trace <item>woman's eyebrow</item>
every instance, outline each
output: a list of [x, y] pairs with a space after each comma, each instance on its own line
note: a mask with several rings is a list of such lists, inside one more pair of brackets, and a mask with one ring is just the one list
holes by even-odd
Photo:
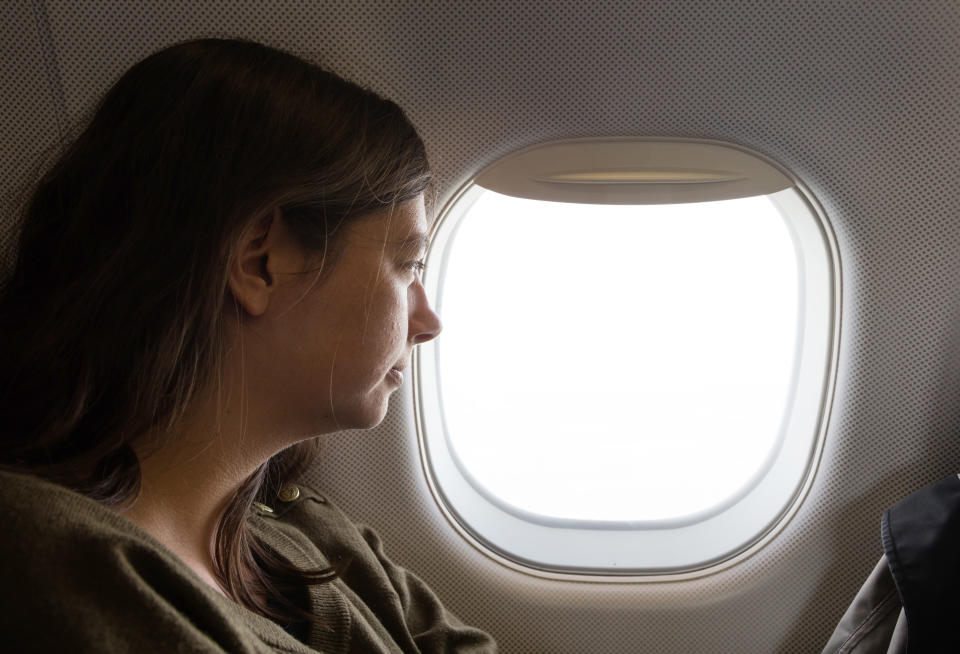
[[422, 232], [415, 232], [408, 237], [398, 242], [397, 243], [397, 250], [404, 252], [410, 252], [421, 251], [425, 249], [428, 243], [428, 238], [426, 234]]

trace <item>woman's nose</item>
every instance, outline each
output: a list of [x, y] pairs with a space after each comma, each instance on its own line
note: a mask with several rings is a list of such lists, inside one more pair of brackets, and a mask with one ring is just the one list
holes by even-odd
[[422, 285], [418, 283], [411, 288], [412, 296], [410, 300], [410, 314], [409, 337], [412, 343], [416, 345], [430, 341], [437, 337], [443, 328], [439, 317], [433, 310], [429, 303]]

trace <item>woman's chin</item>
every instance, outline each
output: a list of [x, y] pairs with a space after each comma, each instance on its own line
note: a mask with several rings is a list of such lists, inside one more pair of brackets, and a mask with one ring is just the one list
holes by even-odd
[[339, 429], [371, 429], [381, 424], [385, 417], [388, 410], [390, 393], [382, 393], [376, 398], [370, 397], [364, 402], [339, 412], [336, 417]]

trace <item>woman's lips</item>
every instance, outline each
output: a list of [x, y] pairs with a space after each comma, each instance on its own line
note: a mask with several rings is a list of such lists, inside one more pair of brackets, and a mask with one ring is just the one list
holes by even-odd
[[404, 379], [404, 375], [402, 371], [396, 368], [391, 368], [388, 373], [388, 377], [394, 380], [398, 385], [402, 385]]

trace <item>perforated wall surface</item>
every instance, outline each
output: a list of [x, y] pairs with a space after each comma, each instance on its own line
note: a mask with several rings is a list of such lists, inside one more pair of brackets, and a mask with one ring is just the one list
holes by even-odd
[[[285, 5], [256, 2], [36, 2], [5, 2], [0, 10], [3, 140], [0, 161], [4, 249], [13, 226], [12, 197], [37, 160], [127, 66], [164, 44], [201, 35], [241, 35], [292, 50], [394, 98], [422, 130], [439, 180], [440, 201], [483, 165], [513, 150], [544, 140], [595, 135], [682, 136], [731, 141], [759, 151], [793, 171], [820, 199], [835, 230], [842, 260], [843, 302], [837, 385], [822, 462], [808, 499], [779, 537], [749, 560], [711, 576], [680, 582], [632, 584], [576, 583], [541, 579], [504, 568], [463, 542], [431, 500], [417, 454], [409, 384], [395, 398], [386, 422], [371, 432], [330, 435], [313, 478], [352, 515], [379, 528], [393, 558], [421, 574], [456, 613], [495, 634], [505, 652], [817, 652], [880, 552], [879, 517], [898, 497], [960, 468], [958, 349], [960, 264], [960, 5], [953, 1], [691, 2], [307, 2]], [[507, 328], [492, 316], [490, 329]]]

